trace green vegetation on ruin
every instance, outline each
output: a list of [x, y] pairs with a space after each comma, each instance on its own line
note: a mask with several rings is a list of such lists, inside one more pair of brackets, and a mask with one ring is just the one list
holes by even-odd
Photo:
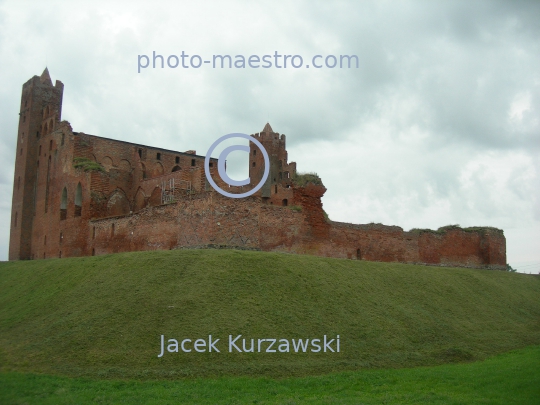
[[415, 233], [424, 233], [443, 234], [451, 230], [461, 230], [467, 232], [477, 232], [483, 234], [489, 231], [498, 233], [503, 234], [503, 230], [497, 228], [485, 226], [486, 227], [469, 227], [463, 228], [458, 224], [453, 225], [448, 225], [441, 227], [436, 230], [429, 229], [413, 228], [408, 232]]
[[294, 184], [299, 187], [304, 187], [309, 183], [311, 183], [315, 185], [323, 185], [322, 179], [319, 177], [317, 173], [313, 172], [309, 172], [305, 173], [296, 173], [296, 174], [292, 179], [293, 184]]
[[86, 172], [90, 171], [94, 171], [105, 172], [106, 171], [104, 167], [99, 163], [87, 158], [81, 157], [75, 157], [73, 160], [73, 164], [74, 168], [79, 168], [85, 171]]
[[[303, 255], [232, 250], [183, 250], [139, 252], [91, 257], [9, 262], [0, 263], [0, 366], [2, 371], [31, 372], [100, 378], [170, 379], [221, 376], [303, 376], [351, 370], [424, 366], [479, 360], [514, 349], [540, 344], [540, 277], [500, 271], [447, 268], [326, 258]], [[160, 334], [176, 339], [218, 337], [226, 348], [229, 334], [241, 334], [247, 338], [320, 338], [324, 335], [341, 335], [341, 353], [180, 353], [168, 353], [158, 359]]]

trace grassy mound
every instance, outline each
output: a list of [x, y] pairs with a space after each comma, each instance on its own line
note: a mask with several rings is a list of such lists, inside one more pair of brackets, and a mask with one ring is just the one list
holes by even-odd
[[215, 379], [192, 379], [176, 381], [133, 381], [101, 380], [18, 373], [0, 373], [0, 403], [25, 405], [34, 404], [66, 405], [77, 404], [149, 404], [158, 405], [181, 404], [314, 404], [369, 404], [373, 405], [436, 404], [440, 405], [471, 404], [536, 404], [540, 395], [540, 345], [510, 352], [479, 362], [407, 369], [395, 369], [346, 372], [317, 376], [281, 379], [234, 377]]
[[[379, 263], [260, 252], [228, 250], [181, 250], [131, 253], [93, 257], [0, 263], [0, 364], [3, 371], [35, 372], [104, 378], [131, 378], [154, 379], [217, 375], [278, 376], [305, 375], [366, 368], [396, 368], [484, 359], [490, 355], [533, 344], [540, 344], [540, 277], [496, 271], [428, 267], [388, 263]], [[268, 338], [301, 339], [340, 336], [340, 353], [228, 353], [227, 336], [239, 334], [248, 339]], [[161, 334], [168, 339], [219, 338], [221, 353], [166, 353], [159, 359]]]

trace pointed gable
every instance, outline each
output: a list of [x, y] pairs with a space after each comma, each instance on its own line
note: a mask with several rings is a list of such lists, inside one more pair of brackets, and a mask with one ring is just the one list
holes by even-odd
[[41, 84], [42, 83], [44, 83], [49, 85], [52, 86], [52, 82], [47, 66], [40, 77]]
[[272, 128], [268, 122], [267, 122], [263, 130], [261, 131], [264, 132], [268, 133], [272, 133], [274, 132]]

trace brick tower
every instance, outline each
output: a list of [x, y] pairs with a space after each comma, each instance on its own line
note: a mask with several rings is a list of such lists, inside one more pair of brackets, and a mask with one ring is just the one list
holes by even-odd
[[[264, 147], [269, 155], [270, 165], [270, 171], [269, 176], [259, 193], [264, 202], [275, 202], [290, 199], [292, 195], [289, 189], [291, 185], [291, 180], [296, 174], [296, 162], [287, 163], [288, 157], [286, 146], [286, 136], [273, 131], [272, 127], [267, 123], [261, 132], [253, 135]], [[258, 184], [264, 173], [264, 158], [254, 143], [250, 141], [250, 149], [249, 172], [252, 187]], [[286, 191], [286, 195], [282, 195], [282, 191]]]
[[53, 131], [55, 127], [61, 120], [61, 114], [63, 91], [63, 83], [57, 80], [54, 87], [47, 67], [40, 76], [34, 76], [23, 85], [20, 108], [15, 167], [9, 252], [9, 260], [31, 259], [33, 222], [36, 214], [35, 210], [38, 169], [38, 147], [41, 137]]

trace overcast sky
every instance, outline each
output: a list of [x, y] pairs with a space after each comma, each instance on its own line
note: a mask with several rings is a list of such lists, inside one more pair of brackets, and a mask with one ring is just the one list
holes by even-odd
[[[507, 261], [521, 272], [540, 272], [540, 10], [540, 2], [471, 2], [385, 1], [199, 2], [40, 2], [4, 1], [0, 3], [0, 128], [0, 155], [6, 166], [0, 174], [0, 260], [7, 260], [17, 126], [22, 84], [48, 66], [52, 79], [64, 82], [63, 119], [68, 120], [75, 131], [182, 151], [195, 148], [202, 155], [216, 138], [229, 132], [256, 133], [269, 121], [275, 131], [286, 134], [290, 161], [296, 161], [299, 171], [317, 171], [328, 190], [322, 204], [332, 220], [357, 223], [376, 222], [405, 228], [436, 228], [450, 224], [502, 227], [507, 238]], [[359, 68], [242, 68], [222, 69], [203, 64], [200, 68], [137, 69], [138, 55], [153, 53], [164, 55], [196, 54], [209, 61], [214, 54], [249, 55], [282, 54], [301, 55], [306, 65], [314, 55], [358, 55]]]

